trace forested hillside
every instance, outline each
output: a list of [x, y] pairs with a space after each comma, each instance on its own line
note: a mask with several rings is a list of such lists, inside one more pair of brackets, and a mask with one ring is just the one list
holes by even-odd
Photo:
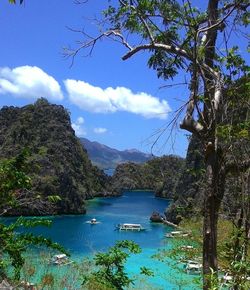
[[[22, 108], [12, 107], [3, 107], [0, 112], [0, 159], [13, 157], [21, 152], [25, 147], [30, 153], [28, 160], [28, 173], [32, 181], [32, 193], [42, 197], [52, 195], [57, 195], [62, 199], [58, 203], [54, 213], [80, 213], [85, 212], [84, 202], [87, 198], [104, 193], [108, 177], [100, 170], [92, 165], [86, 153], [78, 139], [75, 135], [71, 125], [69, 113], [61, 106], [49, 104], [47, 100], [43, 99], [39, 99], [34, 105], [28, 105]], [[29, 214], [37, 214], [29, 211], [29, 208], [24, 210]]]
[[127, 163], [118, 165], [114, 174], [112, 177], [112, 190], [119, 193], [125, 190], [144, 189], [151, 190], [155, 191], [156, 195], [162, 197], [173, 198], [175, 194], [176, 190], [176, 186], [183, 169], [184, 159], [177, 156], [169, 155], [171, 156], [166, 156], [155, 158], [143, 164]]

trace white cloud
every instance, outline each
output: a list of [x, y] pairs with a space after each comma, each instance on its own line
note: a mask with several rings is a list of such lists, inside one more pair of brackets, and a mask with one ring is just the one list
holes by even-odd
[[72, 124], [72, 128], [74, 129], [75, 133], [78, 137], [82, 137], [86, 135], [87, 134], [85, 129], [86, 128], [82, 127], [82, 125], [84, 122], [84, 118], [82, 117], [78, 117], [76, 121], [73, 123]]
[[108, 113], [120, 111], [124, 111], [132, 113], [141, 115], [147, 118], [153, 118], [166, 119], [168, 114], [171, 110], [166, 100], [161, 100], [146, 93], [142, 92], [137, 93], [133, 93], [130, 89], [123, 87], [118, 87], [114, 88], [110, 87], [103, 89], [102, 88], [93, 86], [83, 81], [68, 79], [64, 81], [71, 102], [73, 103], [82, 109], [92, 112], [99, 113]]
[[94, 132], [97, 134], [102, 134], [107, 132], [107, 129], [105, 128], [100, 127], [98, 128], [94, 128]]
[[81, 108], [91, 112], [99, 113], [106, 112], [115, 112], [117, 109], [114, 107], [109, 98], [103, 91], [100, 87], [95, 87], [89, 84], [82, 81], [71, 80], [69, 79], [64, 81], [67, 90], [69, 95], [70, 100]]
[[72, 123], [72, 128], [74, 129], [75, 133], [78, 137], [81, 137], [86, 136], [86, 132], [85, 129], [78, 124], [74, 123]]
[[11, 69], [8, 67], [4, 67], [0, 68], [0, 94], [10, 94], [17, 97], [36, 99], [37, 98], [43, 97], [53, 101], [58, 100], [63, 100], [63, 95], [59, 83], [51, 76], [46, 73], [41, 69], [35, 66], [21, 66]]
[[84, 118], [82, 117], [78, 117], [77, 122], [79, 124], [83, 124], [84, 122]]

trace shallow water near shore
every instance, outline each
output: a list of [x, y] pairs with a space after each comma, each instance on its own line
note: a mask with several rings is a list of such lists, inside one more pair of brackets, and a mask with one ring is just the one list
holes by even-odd
[[[191, 275], [187, 275], [182, 269], [183, 265], [179, 265], [168, 259], [161, 261], [151, 257], [161, 250], [169, 250], [172, 246], [172, 239], [166, 239], [163, 235], [173, 229], [163, 224], [155, 224], [150, 222], [149, 217], [153, 211], [157, 211], [162, 214], [168, 206], [170, 201], [160, 198], [156, 198], [153, 192], [143, 191], [133, 191], [129, 192], [124, 192], [123, 196], [108, 198], [98, 198], [88, 201], [86, 215], [77, 215], [49, 217], [53, 222], [52, 228], [40, 227], [32, 230], [34, 233], [43, 235], [51, 238], [65, 247], [71, 254], [71, 260], [79, 261], [85, 257], [91, 257], [95, 253], [101, 251], [105, 251], [110, 247], [114, 245], [117, 240], [132, 240], [138, 244], [142, 250], [141, 254], [133, 255], [127, 260], [126, 269], [130, 276], [136, 278], [136, 282], [128, 289], [180, 289], [184, 290], [197, 289], [201, 288], [193, 281], [195, 277]], [[115, 230], [115, 225], [121, 223], [140, 223], [147, 230], [139, 232], [121, 231]], [[139, 276], [141, 265], [150, 268], [154, 273], [154, 277]], [[49, 266], [49, 271], [68, 271], [63, 267]], [[93, 225], [86, 222], [95, 217], [100, 223]], [[44, 272], [43, 267], [47, 265], [41, 265], [40, 270]], [[37, 258], [36, 264], [39, 263], [39, 258]]]

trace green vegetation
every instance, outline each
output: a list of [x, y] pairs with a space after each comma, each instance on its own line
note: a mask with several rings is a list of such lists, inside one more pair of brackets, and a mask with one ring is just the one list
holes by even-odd
[[[118, 242], [112, 247], [105, 252], [96, 253], [93, 257], [86, 258], [80, 261], [69, 264], [59, 268], [57, 266], [49, 264], [49, 261], [53, 252], [51, 251], [41, 252], [39, 256], [37, 250], [35, 256], [33, 251], [26, 251], [21, 271], [21, 280], [26, 282], [35, 281], [35, 284], [38, 289], [49, 289], [53, 290], [70, 289], [102, 290], [127, 289], [134, 289], [133, 286], [134, 282], [142, 281], [142, 284], [145, 289], [152, 289], [151, 287], [147, 288], [147, 284], [143, 278], [147, 276], [154, 276], [154, 273], [149, 269], [143, 266], [140, 269], [140, 273], [134, 277], [129, 277], [125, 270], [125, 263], [131, 254], [137, 254], [141, 252], [140, 246], [131, 241], [124, 240]], [[20, 281], [16, 280], [14, 285], [21, 285]]]
[[120, 193], [125, 190], [145, 189], [155, 191], [156, 195], [162, 197], [172, 198], [175, 196], [176, 188], [179, 178], [183, 169], [184, 159], [177, 156], [164, 156], [152, 159], [143, 164], [127, 163], [122, 164], [117, 166], [116, 170], [111, 180], [112, 190], [116, 192]]
[[[210, 275], [217, 275], [218, 268], [217, 251], [217, 228], [220, 208], [224, 197], [228, 162], [226, 155], [231, 148], [225, 145], [219, 133], [221, 125], [231, 125], [233, 120], [232, 110], [227, 110], [229, 104], [228, 96], [226, 92], [228, 88], [234, 87], [236, 80], [243, 79], [249, 86], [249, 67], [239, 53], [237, 46], [229, 47], [233, 30], [243, 30], [243, 36], [249, 23], [249, 0], [238, 1], [208, 0], [199, 8], [195, 7], [190, 1], [175, 1], [123, 0], [118, 2], [108, 1], [108, 8], [103, 12], [102, 29], [96, 36], [85, 34], [80, 42], [81, 46], [74, 50], [70, 49], [65, 52], [74, 57], [83, 49], [92, 51], [97, 42], [105, 38], [110, 38], [119, 42], [127, 50], [121, 59], [126, 60], [142, 52], [146, 51], [149, 53], [148, 66], [156, 71], [157, 76], [166, 80], [173, 79], [179, 74], [185, 73], [190, 93], [186, 103], [186, 113], [180, 125], [181, 128], [195, 135], [200, 142], [203, 149], [204, 177], [202, 204], [203, 222], [203, 259], [204, 281], [203, 286], [204, 290], [210, 289], [211, 284]], [[243, 120], [244, 125], [239, 126], [240, 130], [238, 136], [247, 136], [247, 120]], [[245, 172], [247, 166], [240, 166], [233, 160], [231, 168], [236, 166], [239, 172]], [[182, 113], [184, 107], [181, 107], [173, 121]], [[248, 227], [244, 234], [248, 235]], [[249, 214], [243, 220], [249, 219]], [[249, 154], [247, 162], [249, 168]]]
[[16, 280], [20, 280], [20, 273], [23, 266], [25, 262], [24, 254], [29, 246], [33, 245], [40, 246], [45, 246], [56, 250], [61, 252], [66, 253], [64, 249], [58, 244], [53, 242], [49, 239], [45, 238], [42, 236], [36, 236], [30, 233], [18, 233], [21, 227], [26, 229], [38, 226], [48, 226], [52, 223], [47, 220], [26, 220], [21, 217], [17, 219], [17, 221], [12, 223], [8, 226], [1, 223], [0, 226], [0, 246], [1, 250], [0, 255], [1, 259], [0, 266], [0, 279], [10, 276], [7, 274], [10, 266], [14, 268], [14, 276], [9, 278]]
[[[217, 274], [212, 272], [211, 276], [207, 277], [211, 280], [211, 285], [210, 290], [215, 289], [220, 289], [223, 278], [226, 274], [233, 277], [228, 286], [235, 287], [239, 287], [236, 289], [247, 290], [250, 286], [250, 281], [246, 279], [250, 274], [250, 262], [249, 258], [250, 253], [250, 249], [245, 247], [244, 233], [241, 233], [241, 240], [237, 250], [235, 247], [235, 242], [239, 233], [236, 225], [231, 221], [221, 217], [218, 222], [218, 259], [219, 271]], [[202, 217], [197, 215], [192, 218], [183, 219], [180, 225], [180, 229], [191, 234], [185, 239], [179, 237], [173, 238], [172, 248], [168, 250], [161, 250], [155, 255], [152, 258], [160, 260], [166, 263], [170, 263], [172, 268], [174, 268], [177, 272], [179, 271], [183, 272], [185, 263], [189, 260], [201, 262], [202, 260]], [[200, 276], [193, 276], [193, 282], [200, 286]], [[246, 249], [249, 252], [246, 255], [242, 255]], [[242, 258], [239, 260], [235, 259], [235, 255]], [[183, 267], [180, 267], [180, 263], [183, 263]], [[185, 281], [183, 281], [183, 282], [185, 286]]]
[[[192, 198], [199, 206], [198, 211], [203, 215], [203, 289], [217, 289], [218, 260], [222, 259], [221, 254], [225, 253], [223, 262], [233, 276], [233, 289], [244, 289], [245, 278], [249, 273], [249, 204], [249, 155], [249, 68], [240, 54], [237, 46], [228, 47], [233, 43], [231, 37], [234, 31], [243, 30], [243, 36], [249, 23], [249, 0], [207, 0], [201, 9], [193, 6], [191, 1], [161, 0], [129, 0], [114, 1], [114, 6], [111, 0], [107, 9], [103, 12], [102, 31], [98, 30], [98, 35], [79, 41], [81, 47], [66, 52], [74, 57], [81, 49], [89, 49], [91, 54], [95, 45], [99, 40], [109, 37], [118, 41], [127, 50], [122, 60], [128, 59], [143, 51], [149, 52], [148, 66], [156, 71], [157, 76], [167, 80], [185, 72], [190, 94], [186, 101], [186, 112], [180, 127], [189, 132], [198, 140], [202, 159], [197, 170], [195, 165], [187, 169], [187, 174], [194, 177], [192, 181], [196, 188], [191, 196], [176, 207], [181, 216], [187, 207], [191, 212]], [[75, 212], [91, 192], [92, 184], [96, 192], [99, 186], [89, 166], [85, 166], [88, 162], [81, 153], [72, 156], [67, 149], [71, 147], [75, 149], [79, 146], [71, 135], [60, 136], [61, 130], [50, 121], [47, 126], [39, 127], [40, 118], [46, 115], [50, 116], [51, 111], [44, 111], [48, 106], [44, 100], [40, 100], [35, 106], [28, 106], [27, 115], [22, 115], [18, 122], [11, 129], [8, 125], [19, 112], [13, 109], [8, 111], [9, 117], [1, 115], [1, 135], [8, 136], [1, 146], [6, 156], [18, 149], [15, 144], [27, 145], [31, 144], [34, 155], [30, 161], [32, 168], [38, 177], [34, 184], [45, 194], [50, 193], [64, 197], [58, 212]], [[226, 241], [227, 245], [224, 251], [217, 242], [221, 232], [219, 219], [222, 209], [234, 225], [232, 238]], [[34, 127], [42, 131], [43, 139], [38, 141], [24, 125], [32, 121]], [[135, 183], [141, 176], [135, 167], [131, 166], [128, 170], [131, 175], [138, 174]], [[53, 145], [44, 148], [44, 140], [49, 140]], [[131, 179], [124, 178], [123, 184], [130, 186]], [[182, 106], [173, 122], [174, 123], [184, 110]], [[73, 144], [63, 144], [71, 139], [75, 146], [67, 146]], [[33, 119], [35, 108], [39, 118]], [[56, 135], [56, 139], [50, 138], [50, 132]], [[82, 180], [82, 172], [86, 173], [87, 178]], [[162, 183], [155, 185], [162, 189]], [[69, 169], [65, 171], [65, 161]], [[84, 37], [88, 38], [88, 34], [83, 33]], [[73, 160], [70, 165], [67, 160]], [[62, 155], [56, 156], [61, 151]], [[58, 113], [62, 116], [62, 110]], [[198, 191], [201, 185], [202, 191]]]
[[[16, 4], [16, 0], [10, 0], [8, 1], [12, 4]], [[19, 0], [19, 4], [21, 5], [24, 1], [25, 0]]]
[[6, 160], [0, 163], [0, 204], [2, 208], [2, 214], [8, 211], [8, 208], [16, 206], [18, 201], [19, 189], [30, 189], [31, 185], [31, 181], [29, 177], [25, 174], [24, 170], [26, 166], [27, 151], [23, 151], [22, 153], [15, 158], [8, 160]]
[[[125, 263], [130, 253], [136, 254], [141, 252], [140, 247], [132, 241], [124, 240], [123, 241], [119, 241], [105, 253], [97, 253], [94, 258], [95, 265], [98, 270], [91, 273], [91, 274], [84, 276], [83, 284], [85, 285], [86, 289], [114, 289], [121, 290], [133, 283], [133, 279], [129, 278], [124, 269]], [[141, 274], [149, 276], [153, 275], [152, 271], [145, 267], [141, 267]]]
[[[16, 281], [20, 280], [20, 273], [25, 262], [24, 255], [28, 247], [32, 245], [45, 246], [65, 253], [65, 251], [58, 243], [53, 243], [52, 241], [41, 236], [36, 236], [30, 233], [17, 233], [22, 228], [29, 228], [43, 225], [44, 226], [49, 226], [51, 221], [35, 219], [37, 220], [27, 220], [21, 217], [8, 225], [0, 221], [0, 280], [7, 277]], [[20, 203], [40, 203], [40, 201], [28, 196], [23, 197], [21, 192], [30, 187], [31, 183], [30, 178], [26, 174], [25, 170], [26, 166], [26, 155], [24, 151], [14, 159], [4, 161], [0, 166], [0, 194], [1, 210], [0, 215], [6, 214], [13, 207], [19, 208]], [[11, 266], [14, 270], [13, 277], [10, 273], [10, 268]]]
[[[106, 175], [100, 170], [92, 165], [86, 153], [72, 129], [69, 114], [62, 106], [49, 104], [47, 100], [42, 98], [37, 100], [34, 105], [28, 105], [22, 108], [8, 107], [3, 107], [0, 111], [0, 159], [13, 157], [19, 154], [24, 148], [28, 148], [30, 153], [27, 159], [27, 165], [28, 173], [33, 182], [29, 185], [34, 195], [42, 197], [42, 200], [46, 200], [50, 196], [59, 196], [60, 198], [57, 203], [46, 212], [52, 214], [59, 213], [72, 213], [76, 214], [85, 212], [85, 199], [105, 192], [108, 180]], [[40, 209], [32, 208], [27, 203], [25, 208], [19, 207], [18, 212], [14, 210], [10, 214], [20, 214], [39, 215], [44, 214]]]

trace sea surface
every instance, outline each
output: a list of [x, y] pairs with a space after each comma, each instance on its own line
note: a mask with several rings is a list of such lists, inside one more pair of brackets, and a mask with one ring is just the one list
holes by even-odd
[[[76, 215], [49, 217], [54, 223], [51, 228], [40, 227], [33, 230], [34, 233], [43, 235], [51, 238], [65, 247], [71, 254], [71, 259], [78, 261], [84, 257], [93, 256], [96, 252], [105, 251], [110, 247], [114, 245], [117, 240], [132, 240], [138, 244], [142, 250], [141, 254], [132, 255], [128, 260], [126, 264], [126, 270], [131, 277], [137, 277], [136, 283], [128, 289], [159, 289], [180, 290], [201, 289], [193, 280], [198, 278], [187, 274], [182, 270], [183, 266], [177, 262], [168, 258], [161, 261], [151, 257], [165, 249], [167, 251], [173, 247], [173, 239], [168, 239], [164, 237], [165, 233], [174, 229], [162, 224], [151, 223], [149, 219], [152, 212], [156, 211], [163, 214], [171, 201], [155, 197], [153, 192], [145, 191], [132, 191], [128, 192], [124, 192], [121, 197], [103, 198], [98, 198], [88, 201], [86, 215]], [[128, 232], [115, 230], [115, 226], [120, 223], [140, 223], [147, 230], [139, 232]], [[154, 277], [143, 277], [139, 276], [141, 266], [145, 266], [151, 269], [154, 273]], [[101, 223], [94, 225], [86, 223], [94, 217]]]

